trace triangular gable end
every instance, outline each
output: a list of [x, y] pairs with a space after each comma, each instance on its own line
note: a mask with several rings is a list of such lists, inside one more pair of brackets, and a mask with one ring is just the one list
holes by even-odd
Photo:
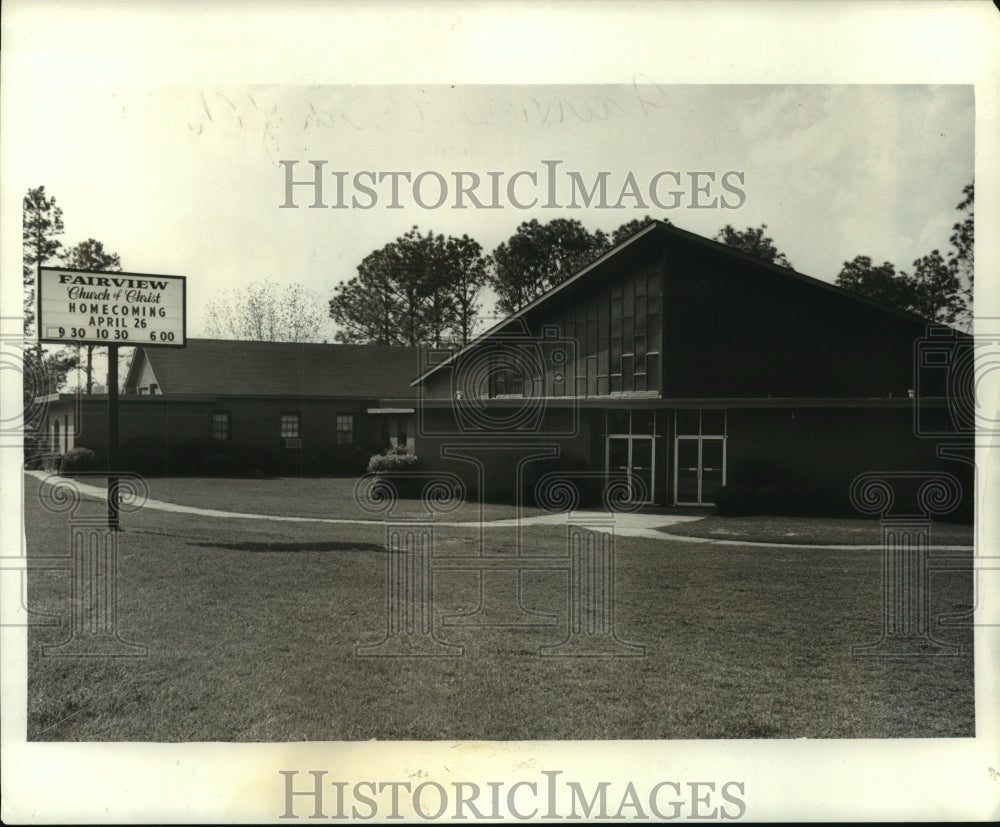
[[755, 257], [743, 251], [658, 220], [654, 220], [582, 268], [573, 275], [479, 335], [466, 345], [426, 370], [409, 384], [415, 387], [446, 366], [454, 363], [456, 359], [502, 331], [513, 322], [535, 312], [539, 306], [551, 303], [554, 297], [578, 288], [580, 283], [603, 271], [608, 261], [619, 257], [626, 249], [637, 245], [654, 234], [662, 238], [692, 243], [710, 251], [726, 256], [762, 271], [788, 279], [794, 283], [802, 284], [819, 291], [845, 299], [858, 306], [872, 308], [897, 319], [925, 325], [927, 321], [915, 314], [883, 303], [824, 281]]
[[164, 393], [163, 389], [156, 377], [149, 359], [147, 351], [143, 348], [139, 348], [130, 365], [125, 384], [125, 394], [150, 394], [150, 388], [156, 388], [159, 393]]

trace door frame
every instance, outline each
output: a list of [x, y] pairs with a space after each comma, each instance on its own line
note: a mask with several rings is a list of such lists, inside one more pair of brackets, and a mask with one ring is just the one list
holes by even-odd
[[650, 444], [650, 459], [651, 463], [649, 471], [650, 485], [647, 499], [637, 503], [641, 505], [651, 505], [655, 503], [656, 491], [656, 436], [652, 434], [625, 434], [615, 433], [606, 435], [605, 444], [605, 477], [608, 481], [611, 475], [610, 462], [610, 447], [612, 439], [622, 439], [628, 441], [628, 451], [627, 472], [631, 478], [633, 474], [633, 441], [640, 440], [648, 440]]
[[[726, 485], [727, 465], [727, 435], [691, 435], [674, 435], [674, 476], [673, 485], [675, 505], [692, 506], [702, 506], [710, 503], [704, 502], [703, 479], [703, 440], [718, 440], [722, 442], [722, 485]], [[683, 502], [678, 499], [679, 455], [679, 443], [683, 440], [692, 440], [698, 442], [697, 461], [697, 502]]]

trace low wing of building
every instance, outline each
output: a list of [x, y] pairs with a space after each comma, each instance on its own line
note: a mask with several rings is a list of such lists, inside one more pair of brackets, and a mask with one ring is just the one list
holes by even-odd
[[[356, 470], [367, 456], [391, 446], [413, 446], [415, 390], [409, 384], [420, 363], [416, 349], [370, 345], [339, 345], [191, 339], [184, 348], [137, 348], [119, 399], [120, 451], [125, 468], [139, 454], [147, 472], [178, 473], [218, 470], [250, 470], [255, 461], [262, 471], [319, 471]], [[107, 441], [106, 394], [60, 394], [46, 400], [46, 434], [51, 452], [63, 453], [75, 446], [89, 447], [105, 458]]]

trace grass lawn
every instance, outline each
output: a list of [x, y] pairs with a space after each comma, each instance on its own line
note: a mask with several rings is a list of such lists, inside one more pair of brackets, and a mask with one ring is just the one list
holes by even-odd
[[[358, 519], [380, 521], [383, 516], [366, 511], [358, 504], [355, 493], [357, 478], [310, 478], [306, 477], [256, 478], [150, 477], [146, 479], [152, 499], [185, 505], [237, 512], [331, 519]], [[480, 505], [470, 502], [460, 502], [457, 507], [438, 519], [459, 522], [480, 520]], [[504, 504], [484, 504], [482, 518], [488, 520], [510, 519], [518, 515], [517, 506]], [[393, 516], [419, 515], [425, 511], [419, 499], [400, 499]], [[106, 487], [106, 478], [80, 478], [85, 484]], [[540, 509], [524, 506], [521, 513], [528, 516], [546, 513]]]
[[[962, 737], [974, 735], [974, 688], [971, 629], [941, 629], [937, 638], [963, 645], [959, 658], [853, 659], [850, 646], [877, 640], [881, 626], [880, 554], [876, 551], [744, 547], [620, 537], [617, 546], [617, 627], [620, 638], [647, 647], [644, 658], [539, 658], [538, 646], [559, 642], [567, 632], [567, 575], [560, 570], [525, 573], [525, 606], [558, 614], [554, 627], [515, 630], [442, 627], [441, 615], [475, 609], [480, 583], [473, 571], [441, 570], [434, 573], [437, 635], [465, 647], [465, 657], [449, 659], [355, 658], [355, 644], [380, 641], [386, 625], [384, 525], [321, 525], [205, 518], [150, 510], [127, 515], [119, 541], [119, 632], [124, 639], [148, 645], [146, 658], [113, 660], [42, 657], [39, 647], [63, 640], [66, 629], [33, 627], [29, 631], [28, 738], [49, 741], [255, 741], [336, 740]], [[68, 553], [69, 517], [42, 509], [37, 479], [25, 477], [25, 518], [29, 556]], [[29, 604], [36, 610], [68, 615], [69, 577], [64, 571], [31, 570], [28, 579]], [[968, 567], [931, 576], [933, 616], [970, 609], [972, 579]], [[198, 503], [215, 507], [244, 498], [238, 510], [258, 510], [246, 481], [225, 481]], [[533, 526], [525, 536], [530, 554], [564, 554], [565, 529]], [[435, 554], [470, 552], [475, 532], [463, 527], [438, 527]], [[512, 551], [515, 531], [496, 527], [487, 533], [491, 552]], [[104, 503], [84, 500], [75, 519], [100, 517]], [[168, 499], [163, 487], [153, 480], [153, 497]]]
[[[883, 539], [880, 521], [873, 519], [843, 519], [804, 517], [749, 516], [743, 517], [709, 516], [702, 520], [661, 527], [660, 531], [675, 536], [751, 542], [815, 545], [879, 545]], [[936, 545], [973, 545], [974, 527], [970, 524], [935, 522], [931, 530], [931, 542]]]

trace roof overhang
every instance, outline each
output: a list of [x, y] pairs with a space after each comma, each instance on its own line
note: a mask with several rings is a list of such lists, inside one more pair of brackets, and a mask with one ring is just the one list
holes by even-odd
[[[547, 397], [491, 399], [476, 399], [476, 408], [499, 409], [514, 407], [523, 407], [528, 402], [550, 408], [608, 409], [652, 408], [669, 409], [746, 408], [877, 408], [906, 409], [918, 404], [923, 407], [946, 407], [950, 402], [945, 398], [878, 397], [874, 398], [759, 398], [752, 397], [734, 398], [705, 397], [701, 398], [664, 398], [631, 396], [626, 397], [577, 398], [573, 397]], [[458, 403], [453, 399], [442, 398], [422, 400], [421, 407], [437, 409], [456, 407]]]

